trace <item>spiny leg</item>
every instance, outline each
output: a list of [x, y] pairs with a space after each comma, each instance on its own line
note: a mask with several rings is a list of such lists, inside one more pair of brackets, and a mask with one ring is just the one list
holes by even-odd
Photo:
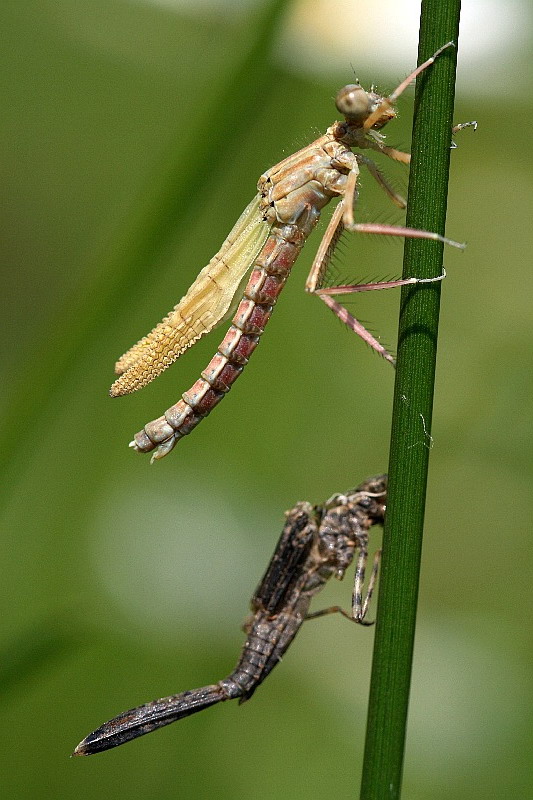
[[[386, 145], [380, 140], [376, 139], [375, 141], [367, 140], [365, 146], [370, 149], [374, 150], [383, 154], [395, 161], [408, 165], [411, 163], [411, 155], [408, 153]], [[473, 128], [474, 131], [477, 130], [477, 120], [453, 126], [451, 130], [452, 136], [459, 131], [469, 127]], [[452, 141], [452, 148], [456, 147], [455, 143]], [[370, 135], [373, 133], [370, 130]]]
[[[439, 241], [461, 249], [465, 249], [465, 244], [456, 242], [435, 232], [394, 225], [386, 225], [379, 223], [355, 223], [354, 218], [354, 211], [357, 194], [356, 186], [359, 173], [358, 167], [354, 167], [348, 174], [344, 197], [341, 202], [343, 206], [343, 213], [341, 219], [335, 223], [341, 225], [350, 232], [357, 232], [413, 238], [419, 238]], [[382, 176], [378, 177], [371, 168], [370, 172], [373, 176], [396, 204], [399, 200], [404, 200], [395, 193]], [[343, 230], [336, 234], [335, 243], [337, 243]], [[328, 226], [324, 238], [330, 233], [330, 226]], [[333, 231], [330, 236], [333, 238]]]
[[372, 127], [382, 116], [387, 109], [393, 106], [397, 99], [412, 82], [416, 79], [419, 74], [432, 65], [439, 55], [445, 50], [450, 47], [455, 47], [454, 42], [450, 41], [437, 50], [432, 56], [410, 73], [388, 97], [384, 99], [379, 105], [365, 121], [363, 127], [368, 132]]
[[452, 135], [464, 129], [471, 127], [473, 128], [474, 132], [477, 130], [478, 124], [476, 120], [464, 123], [458, 124], [452, 127]]
[[359, 174], [358, 162], [364, 163], [372, 176], [395, 204], [402, 209], [406, 207], [406, 202], [403, 197], [396, 192], [388, 182], [376, 164], [368, 157], [358, 154], [356, 162], [347, 177], [347, 181], [343, 200], [338, 204], [333, 214], [322, 239], [313, 262], [306, 284], [306, 291], [313, 293], [322, 287], [323, 279], [336, 247], [345, 228], [354, 225], [353, 209], [357, 199], [357, 181]]
[[[408, 278], [364, 284], [323, 288], [323, 279], [341, 235], [344, 230], [433, 239], [444, 241], [457, 246], [462, 246], [435, 233], [403, 227], [370, 223], [360, 224], [353, 222], [353, 200], [356, 195], [356, 183], [357, 171], [353, 170], [348, 177], [345, 197], [339, 202], [329, 223], [314, 260], [306, 284], [306, 291], [316, 294], [342, 321], [380, 355], [394, 366], [395, 362], [393, 357], [379, 341], [343, 306], [334, 299], [332, 295], [345, 294], [380, 289], [392, 288], [419, 283], [434, 282], [445, 278], [445, 272], [435, 278]], [[352, 173], [354, 178], [350, 179]]]
[[344, 201], [341, 200], [335, 209], [315, 256], [305, 287], [307, 292], [316, 294], [339, 318], [345, 324], [358, 335], [371, 347], [384, 358], [394, 365], [394, 358], [378, 340], [349, 312], [332, 298], [322, 292], [322, 284], [325, 273], [344, 228], [343, 221], [344, 210], [343, 205]]
[[361, 624], [370, 625], [374, 623], [364, 621], [365, 619], [373, 592], [375, 587], [381, 556], [381, 548], [376, 552], [374, 557], [372, 571], [364, 599], [362, 595], [364, 583], [366, 566], [368, 554], [365, 546], [361, 546], [356, 564], [354, 586], [352, 600], [352, 618]]
[[[362, 127], [371, 137], [373, 134], [372, 128], [389, 110], [393, 110], [395, 102], [398, 98], [412, 82], [416, 79], [418, 75], [432, 65], [439, 55], [445, 50], [450, 47], [455, 47], [454, 42], [450, 41], [436, 51], [432, 56], [411, 72], [387, 98], [383, 98], [381, 102], [366, 119]], [[368, 139], [366, 145], [368, 148], [381, 152], [391, 159], [406, 164], [410, 163], [410, 154], [385, 145], [381, 139], [376, 137], [374, 141]]]
[[345, 611], [341, 606], [334, 605], [306, 615], [305, 620], [309, 620], [318, 618], [327, 615], [335, 613], [339, 613], [340, 614], [352, 622], [356, 622], [349, 612]]
[[[357, 198], [357, 182], [359, 174], [359, 166], [356, 162], [347, 177], [344, 197], [337, 206], [318, 249], [306, 283], [306, 291], [317, 294], [343, 322], [384, 358], [394, 365], [394, 358], [372, 334], [343, 306], [334, 300], [332, 295], [352, 293], [377, 289], [394, 288], [405, 285], [442, 280], [445, 276], [445, 272], [440, 276], [428, 279], [408, 278], [392, 281], [326, 288], [322, 287], [324, 276], [343, 231], [360, 232], [437, 240], [463, 249], [464, 245], [453, 241], [434, 232], [426, 231], [400, 226], [386, 225], [375, 223], [354, 223], [354, 209]], [[358, 155], [358, 161], [365, 164], [374, 178], [392, 200], [400, 207], [405, 207], [405, 200], [393, 190], [372, 160], [364, 156]]]
[[[461, 123], [456, 125], [452, 127], [452, 136], [458, 132], [467, 128], [473, 128], [474, 133], [477, 129], [478, 125], [477, 121], [469, 121], [471, 122]], [[458, 144], [452, 139], [451, 145], [451, 149], [456, 149]]]
[[361, 154], [358, 154], [358, 161], [366, 166], [372, 176], [389, 197], [400, 209], [405, 210], [407, 203], [403, 196], [396, 192], [389, 182], [387, 180], [378, 166], [373, 160]]
[[395, 161], [399, 162], [406, 165], [409, 165], [411, 161], [411, 154], [386, 145], [379, 139], [373, 140], [367, 139], [366, 142], [365, 147], [374, 150], [383, 154]]
[[365, 595], [363, 600], [363, 588], [365, 576], [365, 571], [368, 554], [366, 545], [360, 545], [359, 549], [359, 553], [356, 565], [351, 613], [336, 605], [310, 613], [306, 615], [306, 620], [318, 618], [329, 614], [338, 613], [351, 621], [365, 626], [369, 626], [375, 624], [365, 620], [368, 609], [375, 586], [381, 557], [381, 550], [377, 551], [374, 557], [372, 572]]

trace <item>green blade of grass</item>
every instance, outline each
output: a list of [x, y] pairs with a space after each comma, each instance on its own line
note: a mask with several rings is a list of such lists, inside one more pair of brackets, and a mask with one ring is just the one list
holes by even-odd
[[[91, 271], [88, 285], [74, 297], [66, 299], [55, 320], [47, 326], [52, 332], [42, 336], [35, 348], [22, 364], [19, 381], [12, 389], [4, 411], [0, 435], [0, 463], [3, 473], [8, 470], [12, 474], [23, 467], [27, 450], [36, 434], [35, 425], [20, 421], [33, 420], [38, 409], [40, 427], [45, 426], [53, 413], [53, 400], [62, 390], [64, 382], [75, 370], [88, 341], [95, 341], [104, 335], [107, 321], [126, 296], [130, 301], [139, 289], [139, 273], [147, 286], [157, 257], [186, 225], [205, 197], [213, 172], [237, 151], [241, 131], [235, 120], [244, 117], [260, 96], [263, 101], [272, 89], [270, 53], [280, 20], [291, 0], [271, 0], [258, 13], [247, 34], [235, 44], [241, 55], [237, 64], [220, 78], [216, 104], [211, 105], [190, 138], [190, 145], [186, 158], [179, 147], [173, 148], [163, 158], [159, 169], [141, 195], [115, 241], [110, 242], [106, 252], [98, 254], [98, 267]], [[176, 142], [180, 143], [184, 136], [181, 124], [176, 131]], [[86, 299], [98, 296], [98, 304], [89, 306]], [[180, 162], [175, 155], [180, 150]]]
[[[383, 554], [362, 780], [360, 797], [364, 800], [400, 798], [413, 650], [429, 454], [441, 283], [405, 287], [402, 291], [389, 470], [389, 495], [383, 546]], [[406, 224], [410, 227], [436, 231], [444, 235], [455, 77], [456, 49], [450, 47], [417, 79], [411, 170]], [[460, 0], [426, 0], [422, 4], [419, 52], [419, 64], [448, 41], [458, 42]], [[408, 239], [405, 246], [404, 276], [431, 277], [441, 275], [443, 247], [439, 242]]]

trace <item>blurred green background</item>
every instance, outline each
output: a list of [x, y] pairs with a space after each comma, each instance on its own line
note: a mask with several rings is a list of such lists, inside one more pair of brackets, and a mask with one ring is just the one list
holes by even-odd
[[[81, 737], [116, 713], [159, 696], [214, 682], [230, 673], [244, 640], [239, 626], [280, 531], [285, 510], [301, 499], [319, 502], [386, 468], [393, 378], [392, 369], [371, 354], [302, 288], [321, 233], [316, 232], [299, 260], [257, 354], [229, 397], [170, 457], [155, 465], [126, 449], [132, 434], [170, 405], [195, 379], [217, 347], [220, 331], [205, 339], [156, 382], [137, 395], [110, 401], [113, 361], [171, 308], [219, 246], [250, 198], [260, 173], [322, 132], [336, 118], [331, 97], [353, 77], [350, 60], [363, 84], [390, 90], [416, 61], [416, 44], [399, 64], [386, 56], [395, 33], [388, 3], [360, 4], [350, 56], [328, 63], [337, 46], [313, 4], [217, 5], [87, 0], [24, 0], [3, 5], [2, 235], [2, 624], [0, 652], [2, 735], [0, 782], [4, 798], [283, 798], [354, 797], [358, 791], [373, 631], [353, 628], [343, 619], [323, 618], [305, 626], [283, 663], [247, 705], [223, 704], [128, 745], [86, 760], [67, 758]], [[460, 43], [465, 52], [485, 24], [498, 32], [499, 46], [488, 43], [461, 66], [456, 121], [478, 118], [479, 131], [462, 133], [453, 154], [447, 235], [470, 242], [465, 255], [447, 250], [420, 607], [405, 774], [405, 796], [411, 799], [533, 797], [531, 706], [532, 414], [533, 375], [532, 158], [528, 142], [533, 116], [528, 7], [465, 2], [471, 24]], [[347, 242], [339, 269], [348, 279], [374, 279], [401, 271], [401, 244], [361, 237]], [[395, 338], [398, 293], [358, 296], [355, 312], [390, 344]], [[363, 186], [362, 218], [400, 221], [368, 178]], [[408, 148], [412, 93], [388, 140]], [[349, 604], [351, 578], [325, 590], [317, 605]], [[346, 29], [345, 6], [329, 3], [331, 29]], [[405, 190], [406, 174], [387, 165], [387, 174]], [[372, 38], [369, 14], [389, 33]], [[322, 42], [322, 55], [313, 60], [313, 36]]]

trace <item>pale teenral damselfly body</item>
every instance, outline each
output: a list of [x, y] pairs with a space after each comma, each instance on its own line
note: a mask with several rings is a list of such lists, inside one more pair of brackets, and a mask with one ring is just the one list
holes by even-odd
[[[156, 700], [120, 714], [87, 736], [74, 751], [74, 755], [89, 755], [112, 748], [223, 701], [238, 698], [240, 703], [247, 701], [281, 659], [306, 619], [333, 612], [339, 612], [358, 623], [366, 625], [365, 618], [376, 579], [380, 552], [376, 552], [372, 572], [364, 599], [363, 590], [368, 550], [368, 534], [371, 526], [383, 524], [386, 504], [387, 476], [382, 475], [366, 481], [349, 493], [335, 495], [322, 506], [313, 506], [307, 502], [299, 502], [286, 515], [286, 522], [274, 553], [265, 573], [251, 600], [251, 613], [244, 626], [247, 638], [237, 665], [229, 676], [215, 684]], [[336, 606], [308, 615], [310, 602], [333, 574], [340, 580], [357, 555], [351, 612], [347, 612]]]
[[146, 425], [130, 445], [139, 452], [153, 452], [152, 460], [162, 458], [214, 408], [229, 390], [243, 369], [257, 345], [279, 295], [305, 242], [317, 223], [322, 209], [334, 198], [340, 199], [319, 247], [306, 283], [306, 290], [319, 296], [341, 320], [389, 362], [395, 361], [380, 342], [333, 297], [337, 295], [439, 280], [444, 276], [422, 280], [415, 278], [347, 286], [323, 287], [324, 278], [334, 250], [343, 231], [433, 239], [458, 247], [465, 247], [436, 233], [399, 226], [354, 222], [354, 209], [358, 194], [358, 178], [363, 165], [398, 208], [405, 208], [406, 202], [389, 184], [374, 161], [354, 149], [378, 152], [398, 162], [409, 164], [411, 155], [386, 145], [382, 128], [396, 117], [395, 102], [409, 84], [447, 48], [454, 45], [450, 42], [417, 68], [386, 98], [357, 84], [347, 85], [337, 93], [336, 106], [344, 121], [335, 123], [318, 139], [273, 167], [259, 178], [257, 195], [245, 210], [218, 252], [201, 272], [179, 304], [150, 332], [121, 357], [114, 368], [119, 376], [109, 391], [113, 397], [128, 394], [146, 385], [168, 367], [187, 349], [232, 313], [234, 298], [251, 271], [230, 327], [217, 352], [194, 385], [162, 416]]

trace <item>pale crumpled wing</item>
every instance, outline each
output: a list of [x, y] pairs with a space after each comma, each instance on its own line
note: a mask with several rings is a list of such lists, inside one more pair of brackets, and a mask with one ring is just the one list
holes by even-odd
[[260, 204], [261, 196], [257, 195], [244, 211], [219, 251], [202, 270], [186, 294], [170, 313], [147, 335], [126, 352], [115, 365], [115, 372], [121, 376], [112, 386], [110, 391], [111, 397], [130, 393], [148, 384], [170, 365], [188, 348], [225, 318], [230, 310], [234, 296], [268, 236], [270, 225], [263, 220]]

